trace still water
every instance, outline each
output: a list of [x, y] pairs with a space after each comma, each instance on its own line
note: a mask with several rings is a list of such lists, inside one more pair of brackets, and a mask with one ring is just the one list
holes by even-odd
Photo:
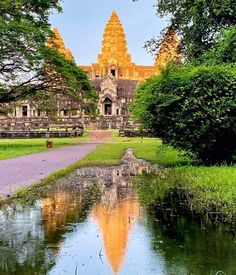
[[132, 186], [132, 176], [145, 172], [150, 172], [150, 167], [144, 162], [129, 161], [118, 167], [103, 168], [84, 168], [73, 173], [67, 179], [59, 181], [57, 185], [46, 193], [43, 197], [28, 205], [12, 205], [0, 210], [0, 275], [17, 274], [21, 275], [46, 274], [54, 275], [67, 274], [71, 275], [80, 274], [86, 275], [125, 274], [138, 274], [142, 275], [149, 274], [162, 275], [166, 274], [181, 275], [189, 274], [206, 275], [236, 274], [236, 239], [232, 233], [217, 229], [202, 229], [197, 225], [180, 217], [167, 222], [156, 216], [153, 211], [141, 204]]

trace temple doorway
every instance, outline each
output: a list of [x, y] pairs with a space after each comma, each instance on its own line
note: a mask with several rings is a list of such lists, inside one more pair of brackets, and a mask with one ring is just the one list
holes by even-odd
[[104, 101], [104, 114], [105, 116], [110, 115], [112, 115], [112, 101], [108, 98], [107, 97]]

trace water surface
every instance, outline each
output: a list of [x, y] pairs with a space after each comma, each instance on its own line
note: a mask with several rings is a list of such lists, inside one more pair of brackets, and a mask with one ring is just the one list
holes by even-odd
[[0, 275], [15, 274], [19, 275], [30, 274], [70, 274], [102, 274], [138, 274], [142, 275], [149, 274], [178, 274], [182, 275], [193, 274], [205, 275], [236, 274], [236, 240], [232, 233], [219, 229], [203, 229], [182, 217], [176, 217], [170, 220], [157, 217], [152, 210], [141, 204], [132, 186], [132, 176], [151, 169], [146, 163], [140, 162], [136, 163], [132, 162], [118, 167], [102, 168], [85, 168], [75, 172], [66, 179], [61, 181], [44, 196], [30, 205], [12, 205], [0, 210]]

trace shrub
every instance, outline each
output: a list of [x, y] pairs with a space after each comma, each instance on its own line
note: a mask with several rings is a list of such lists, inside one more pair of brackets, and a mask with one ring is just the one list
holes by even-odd
[[206, 163], [211, 163], [234, 162], [236, 150], [236, 127], [235, 123], [236, 113], [236, 73], [234, 68], [217, 66], [208, 67], [200, 66], [195, 68], [186, 66], [179, 68], [171, 66], [165, 69], [160, 76], [148, 80], [137, 89], [132, 109], [135, 117], [147, 128], [151, 130], [158, 136], [162, 138], [164, 142], [169, 144], [179, 149], [186, 150], [194, 154], [198, 158]]

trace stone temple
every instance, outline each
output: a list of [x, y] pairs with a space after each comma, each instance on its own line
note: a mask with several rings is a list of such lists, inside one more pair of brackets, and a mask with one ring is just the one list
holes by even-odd
[[[59, 101], [57, 115], [64, 120], [73, 120], [76, 125], [76, 120], [82, 121], [87, 128], [110, 129], [132, 126], [129, 120], [129, 111], [128, 106], [132, 101], [135, 90], [140, 83], [153, 76], [158, 75], [165, 65], [171, 60], [178, 61], [181, 59], [179, 48], [180, 44], [177, 36], [173, 31], [168, 31], [165, 36], [153, 66], [148, 66], [136, 65], [132, 60], [132, 58], [128, 51], [125, 31], [119, 18], [114, 10], [106, 26], [103, 36], [101, 51], [97, 58], [97, 63], [86, 66], [81, 64], [78, 64], [87, 74], [90, 80], [98, 93], [99, 99], [98, 107], [99, 113], [98, 117], [90, 117], [76, 107], [77, 105], [65, 99], [66, 105]], [[16, 109], [12, 118], [41, 118], [46, 119], [46, 115], [28, 102], [22, 102]], [[66, 46], [57, 28], [54, 31], [53, 45], [57, 45], [59, 51], [67, 58], [75, 62], [72, 52]], [[51, 42], [49, 40], [48, 45], [50, 46]]]

